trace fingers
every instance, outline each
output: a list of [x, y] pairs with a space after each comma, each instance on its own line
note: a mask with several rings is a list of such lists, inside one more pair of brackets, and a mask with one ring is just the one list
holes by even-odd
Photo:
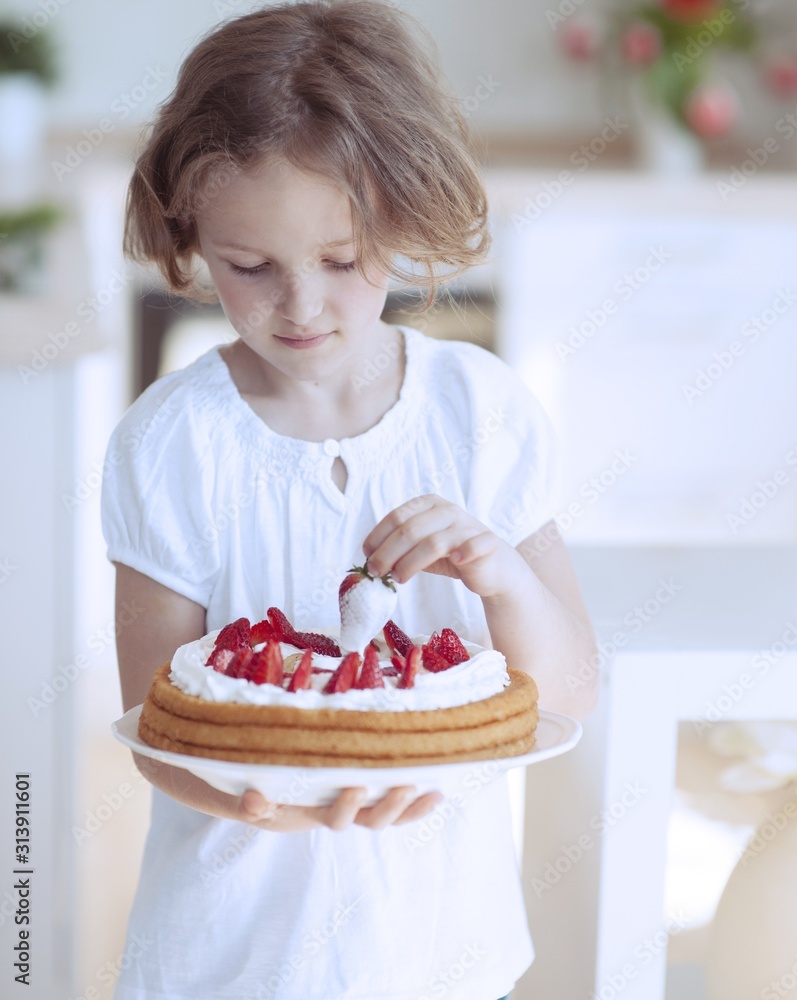
[[321, 823], [331, 829], [338, 831], [345, 829], [353, 823], [366, 797], [366, 789], [361, 787], [353, 787], [341, 790], [335, 802], [328, 806], [323, 808], [320, 819]]
[[402, 786], [391, 789], [375, 806], [360, 809], [355, 822], [374, 830], [382, 829], [387, 826], [411, 822], [421, 818], [430, 812], [442, 802], [444, 797], [440, 792], [434, 791], [417, 797], [417, 789], [413, 786]]
[[273, 821], [281, 807], [277, 804], [269, 801], [255, 789], [247, 789], [238, 801], [237, 810], [239, 818], [243, 821], [253, 823], [261, 821]]
[[415, 798], [417, 792], [414, 786], [397, 786], [391, 790], [373, 806], [361, 808], [357, 814], [355, 822], [360, 825], [376, 830], [382, 829], [395, 821], [406, 809]]
[[[330, 806], [295, 810], [312, 814], [303, 820], [297, 820], [296, 830], [319, 824], [336, 831], [344, 830], [355, 823], [373, 830], [380, 830], [392, 824], [403, 824], [419, 819], [431, 812], [443, 799], [441, 792], [431, 792], [418, 796], [415, 786], [396, 786], [371, 807], [362, 806], [368, 792], [362, 787], [353, 787], [342, 790]], [[269, 823], [273, 822], [283, 807], [264, 798], [262, 794], [253, 789], [247, 789], [238, 800], [237, 817], [242, 821], [254, 824]]]
[[443, 502], [416, 513], [397, 525], [394, 529], [368, 557], [368, 569], [377, 576], [390, 571], [397, 582], [406, 582], [411, 576], [447, 556], [455, 548], [485, 531], [484, 527], [454, 505]]
[[490, 531], [481, 530], [476, 532], [469, 538], [455, 546], [455, 553], [452, 553], [453, 560], [457, 566], [463, 566], [492, 554], [496, 548], [496, 536]]
[[[430, 509], [443, 500], [435, 494], [428, 494], [415, 497], [396, 508], [384, 517], [372, 530], [365, 539], [363, 543], [363, 551], [366, 557], [370, 559], [380, 545], [398, 528], [415, 515]], [[385, 572], [392, 567], [388, 566]]]
[[415, 821], [432, 812], [444, 799], [442, 793], [436, 791], [427, 793], [417, 798], [393, 821], [394, 825], [398, 825]]

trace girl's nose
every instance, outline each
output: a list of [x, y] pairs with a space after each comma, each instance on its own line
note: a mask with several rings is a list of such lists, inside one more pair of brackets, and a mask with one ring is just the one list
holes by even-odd
[[299, 326], [305, 326], [323, 311], [323, 301], [318, 282], [312, 279], [315, 277], [311, 274], [288, 278], [284, 280], [279, 290], [276, 305], [278, 311], [282, 317]]

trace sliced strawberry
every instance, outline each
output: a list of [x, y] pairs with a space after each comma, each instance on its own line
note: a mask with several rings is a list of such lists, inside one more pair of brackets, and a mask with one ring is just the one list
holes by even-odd
[[330, 678], [323, 690], [324, 693], [342, 693], [349, 690], [355, 682], [361, 660], [360, 654], [356, 652], [349, 652], [342, 660], [339, 666]]
[[361, 689], [383, 688], [385, 685], [383, 674], [376, 649], [370, 644], [365, 648], [363, 664], [359, 676], [353, 686], [354, 688]]
[[303, 649], [308, 649], [321, 655], [325, 655], [335, 657], [340, 657], [342, 652], [337, 644], [330, 638], [322, 634], [303, 632], [296, 632], [292, 640], [292, 644]]
[[441, 633], [439, 645], [439, 651], [451, 665], [457, 665], [471, 658], [460, 638], [454, 630], [450, 628], [444, 628]]
[[206, 664], [206, 665], [219, 672], [225, 673], [227, 667], [235, 654], [233, 650], [221, 648], [214, 648]]
[[251, 627], [250, 636], [250, 643], [253, 647], [260, 644], [268, 641], [275, 634], [272, 626], [268, 619], [264, 619]]
[[308, 649], [304, 652], [295, 669], [288, 685], [287, 691], [293, 692], [309, 688], [312, 672], [312, 651]]
[[267, 615], [274, 633], [274, 637], [279, 641], [293, 644], [293, 640], [296, 635], [296, 631], [282, 611], [274, 606], [268, 609]]
[[390, 665], [382, 667], [382, 673], [384, 677], [391, 677], [400, 676], [402, 671], [398, 669], [393, 665]]
[[257, 660], [256, 667], [251, 677], [252, 682], [256, 684], [270, 683], [281, 687], [283, 683], [283, 659], [279, 643], [274, 639], [270, 639], [265, 648], [258, 653], [254, 654]]
[[439, 672], [450, 668], [452, 665], [443, 655], [434, 648], [427, 644], [422, 647], [422, 661], [425, 669], [432, 672]]
[[405, 657], [412, 646], [410, 638], [390, 619], [384, 626], [383, 631], [386, 642], [391, 651]]
[[[260, 654], [252, 651], [252, 656], [246, 660], [239, 669], [238, 678], [245, 680], [251, 680], [254, 673], [258, 665], [258, 659]], [[242, 651], [242, 656], [246, 657], [246, 650]]]
[[216, 639], [214, 648], [221, 648], [230, 649], [234, 651], [249, 645], [250, 627], [250, 621], [246, 618], [240, 618], [234, 622], [225, 626], [220, 632]]
[[441, 652], [441, 637], [435, 630], [429, 638], [423, 648], [429, 648], [434, 650], [437, 652]]
[[255, 655], [248, 645], [246, 647], [236, 650], [231, 661], [229, 662], [225, 671], [225, 675], [236, 678], [241, 678], [247, 674], [253, 656]]
[[337, 644], [330, 638], [322, 634], [297, 631], [280, 609], [273, 607], [268, 609], [268, 617], [275, 637], [278, 641], [287, 643], [301, 649], [310, 649], [317, 654], [337, 657], [341, 657], [341, 651]]
[[403, 656], [398, 654], [394, 654], [391, 659], [393, 670], [399, 674], [399, 675], [403, 673], [406, 663], [406, 658]]
[[412, 646], [406, 657], [406, 662], [404, 668], [397, 684], [397, 688], [410, 688], [414, 687], [415, 680], [421, 660], [422, 650], [420, 646]]

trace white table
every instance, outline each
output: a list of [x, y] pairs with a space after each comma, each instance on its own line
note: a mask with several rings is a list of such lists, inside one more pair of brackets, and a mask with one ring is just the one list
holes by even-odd
[[[583, 744], [557, 761], [528, 772], [524, 875], [538, 959], [518, 988], [518, 997], [554, 996], [606, 1000], [661, 1000], [664, 996], [667, 948], [664, 902], [667, 826], [674, 793], [678, 722], [705, 719], [708, 706], [714, 705], [724, 720], [797, 718], [797, 645], [791, 645], [764, 676], [750, 667], [753, 656], [775, 645], [797, 615], [797, 546], [696, 548], [570, 548], [600, 641], [621, 640], [616, 653], [604, 667], [601, 708], [586, 724]], [[581, 857], [551, 890], [535, 891], [530, 880], [543, 874], [546, 865], [571, 853], [583, 833], [592, 841]], [[665, 594], [662, 580], [678, 591], [637, 629], [634, 608]], [[594, 820], [608, 810], [622, 815], [614, 824]], [[740, 679], [748, 673], [755, 682], [745, 690]]]

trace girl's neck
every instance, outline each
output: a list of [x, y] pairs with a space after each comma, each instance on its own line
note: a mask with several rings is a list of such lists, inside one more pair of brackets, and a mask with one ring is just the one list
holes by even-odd
[[[325, 382], [287, 379], [268, 364], [240, 340], [220, 351], [229, 369], [232, 379], [242, 398], [275, 433], [306, 440], [340, 439], [359, 435], [373, 427], [398, 400], [406, 370], [406, 340], [397, 327], [381, 324], [384, 336], [369, 349], [368, 358], [358, 359], [351, 370], [341, 371], [339, 377]], [[383, 354], [390, 359], [389, 365], [377, 368], [371, 359]]]

